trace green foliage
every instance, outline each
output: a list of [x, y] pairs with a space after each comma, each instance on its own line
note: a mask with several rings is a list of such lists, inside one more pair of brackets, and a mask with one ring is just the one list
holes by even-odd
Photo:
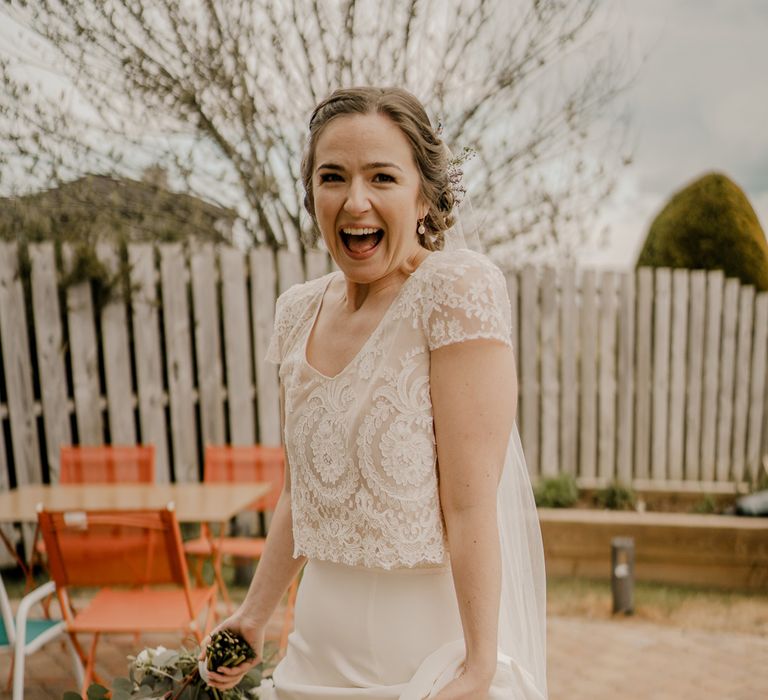
[[571, 474], [562, 473], [555, 477], [543, 478], [536, 486], [534, 490], [535, 499], [537, 507], [564, 508], [571, 507], [577, 502], [579, 495], [578, 487], [574, 478]]
[[712, 514], [718, 511], [716, 499], [710, 494], [705, 494], [701, 499], [697, 501], [692, 505], [690, 510], [692, 513], [703, 514]]
[[109, 690], [105, 687], [98, 684], [92, 684], [87, 690], [87, 700], [106, 700], [109, 696]]
[[[114, 679], [112, 689], [112, 700], [133, 700], [167, 697], [177, 700], [243, 700], [252, 696], [252, 691], [260, 686], [265, 665], [261, 662], [248, 671], [236, 687], [228, 691], [221, 691], [208, 687], [200, 676], [198, 660], [199, 648], [189, 650], [182, 648], [177, 650], [158, 647], [144, 649], [135, 657], [129, 657], [131, 661], [128, 671], [128, 677]], [[254, 657], [253, 651], [242, 638], [219, 633], [210, 640], [219, 657], [220, 665], [233, 666]], [[94, 683], [88, 690], [88, 699], [99, 700], [107, 697], [108, 690]], [[76, 700], [80, 695], [65, 694], [64, 700]], [[209, 655], [213, 646], [209, 646]]]
[[630, 510], [634, 507], [636, 500], [636, 496], [633, 489], [618, 482], [614, 482], [606, 487], [597, 491], [594, 497], [595, 504], [602, 508], [610, 510]]
[[148, 182], [97, 175], [88, 175], [54, 189], [19, 197], [0, 198], [0, 239], [34, 242], [51, 241], [77, 244], [99, 240], [126, 242], [182, 242], [192, 239], [219, 244], [227, 241], [217, 229], [230, 229], [236, 215], [233, 211], [209, 204], [201, 199], [178, 193]]
[[64, 263], [64, 270], [59, 282], [60, 286], [63, 290], [82, 283], [91, 283], [94, 303], [97, 315], [109, 303], [121, 299], [125, 300], [129, 292], [129, 283], [130, 267], [127, 260], [127, 255], [124, 249], [120, 251], [120, 262], [114, 271], [110, 270], [98, 256], [95, 247], [87, 243], [80, 243], [73, 248], [71, 257], [68, 263]]
[[763, 465], [759, 470], [755, 478], [750, 479], [750, 492], [756, 492], [766, 490], [768, 490], [768, 470]]
[[[230, 230], [236, 212], [215, 206], [191, 196], [172, 192], [154, 183], [90, 175], [51, 190], [21, 197], [0, 198], [0, 238], [17, 242], [19, 254], [19, 274], [26, 285], [29, 281], [31, 272], [29, 244], [53, 241], [61, 270], [60, 286], [63, 290], [85, 282], [91, 283], [95, 308], [97, 315], [110, 302], [127, 298], [130, 293], [127, 246], [132, 243], [145, 242], [153, 243], [178, 242], [185, 244], [192, 240], [220, 244], [228, 241], [217, 229]], [[108, 269], [97, 253], [98, 243], [106, 243], [117, 248], [119, 260], [115, 270]], [[67, 260], [63, 260], [63, 248], [66, 244], [72, 252]]]
[[708, 173], [675, 194], [653, 222], [637, 261], [638, 266], [723, 270], [726, 276], [738, 278], [745, 284], [753, 285], [760, 291], [768, 290], [768, 243], [757, 216], [743, 191], [725, 175], [718, 173]]

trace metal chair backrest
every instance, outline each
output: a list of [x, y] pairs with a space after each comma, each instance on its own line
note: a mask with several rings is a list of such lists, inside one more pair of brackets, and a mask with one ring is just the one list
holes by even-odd
[[209, 445], [205, 449], [204, 472], [204, 481], [209, 483], [222, 482], [234, 483], [255, 482], [269, 482], [273, 485], [271, 491], [259, 501], [253, 509], [257, 510], [270, 511], [276, 507], [282, 488], [286, 461], [284, 447], [259, 445], [233, 446]]
[[42, 511], [38, 513], [38, 520], [48, 556], [50, 574], [59, 589], [74, 586], [140, 586], [160, 584], [177, 584], [189, 589], [188, 575], [179, 527], [173, 510], [169, 508], [160, 510], [124, 511]]
[[60, 471], [59, 482], [63, 484], [82, 483], [153, 483], [155, 479], [155, 450], [153, 445], [124, 446], [120, 445], [100, 445], [98, 446], [62, 446], [60, 450]]

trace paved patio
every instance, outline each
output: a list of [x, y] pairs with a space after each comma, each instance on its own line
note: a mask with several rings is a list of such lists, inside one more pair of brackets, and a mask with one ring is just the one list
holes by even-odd
[[768, 697], [768, 638], [753, 635], [681, 629], [626, 619], [596, 621], [572, 618], [553, 618], [549, 620], [548, 673], [551, 700], [749, 700]]
[[[552, 616], [548, 623], [549, 677], [550, 700], [749, 700], [768, 696], [768, 638], [748, 634], [715, 633], [692, 629], [681, 629], [622, 618], [611, 620], [593, 620]], [[75, 689], [69, 658], [62, 645], [56, 643], [28, 659], [25, 690], [27, 700], [60, 700], [64, 691]], [[133, 637], [106, 638], [100, 645], [99, 667], [106, 676], [125, 675], [126, 655], [137, 651]], [[141, 639], [141, 646], [162, 644], [168, 646], [176, 645], [178, 638], [166, 635], [147, 635]], [[10, 664], [8, 655], [0, 657], [0, 679], [6, 680]], [[270, 632], [276, 635], [280, 620], [275, 617]], [[2, 689], [0, 697], [8, 698], [11, 694]]]

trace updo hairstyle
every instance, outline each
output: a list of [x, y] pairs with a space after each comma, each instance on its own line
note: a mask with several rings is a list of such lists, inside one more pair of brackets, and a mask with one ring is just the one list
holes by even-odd
[[[423, 107], [416, 97], [407, 91], [399, 88], [356, 87], [336, 90], [315, 107], [309, 123], [309, 136], [301, 167], [302, 180], [305, 191], [304, 206], [315, 221], [315, 213], [312, 177], [315, 165], [315, 154], [317, 142], [325, 126], [336, 117], [355, 114], [384, 114], [398, 126], [409, 142], [420, 177], [422, 195], [429, 204], [429, 210], [423, 222], [426, 230], [425, 235], [417, 234], [419, 242], [427, 250], [441, 250], [444, 245], [444, 232], [453, 225], [451, 213], [454, 203], [453, 193], [449, 185], [447, 149], [435, 132]], [[313, 243], [317, 238], [317, 231]]]

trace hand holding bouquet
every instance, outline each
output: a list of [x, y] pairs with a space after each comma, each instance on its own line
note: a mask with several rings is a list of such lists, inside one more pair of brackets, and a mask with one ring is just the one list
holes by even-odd
[[[258, 664], [248, 671], [234, 688], [221, 690], [207, 686], [207, 669], [237, 666], [256, 657], [255, 652], [245, 640], [236, 632], [224, 629], [213, 634], [206, 647], [206, 663], [199, 661], [201, 651], [197, 649], [168, 650], [162, 647], [144, 649], [135, 657], [131, 657], [128, 678], [116, 678], [113, 683], [112, 700], [199, 700], [243, 700], [254, 697], [262, 679], [263, 664]], [[108, 698], [108, 688], [94, 684], [88, 690], [88, 700], [100, 700]], [[63, 700], [80, 699], [79, 693], [65, 693]]]

